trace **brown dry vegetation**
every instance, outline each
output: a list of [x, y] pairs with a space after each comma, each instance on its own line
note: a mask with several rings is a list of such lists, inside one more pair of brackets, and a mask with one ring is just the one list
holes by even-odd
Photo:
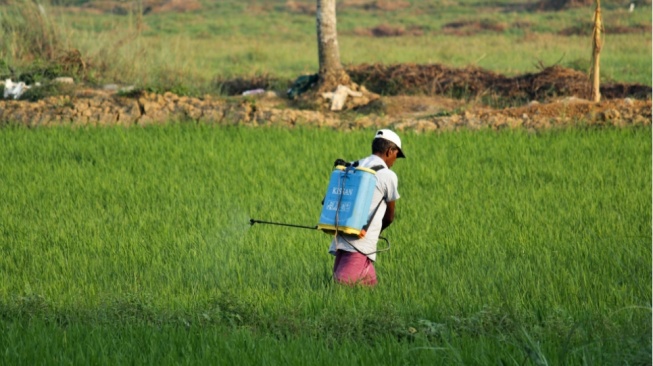
[[314, 2], [308, 3], [300, 1], [296, 1], [288, 0], [285, 5], [286, 10], [291, 13], [311, 15], [314, 15], [316, 11], [316, 5]]
[[[400, 0], [396, 1], [392, 1], [388, 0], [384, 1], [380, 0], [373, 1], [367, 0], [344, 0], [337, 3], [337, 9], [340, 11], [349, 8], [356, 8], [366, 10], [391, 11], [395, 11], [407, 8], [411, 5], [409, 2]], [[285, 7], [288, 12], [299, 14], [315, 15], [316, 9], [316, 5], [315, 1], [302, 1], [286, 0]]]
[[541, 0], [534, 3], [534, 8], [540, 10], [561, 10], [567, 8], [586, 6], [594, 4], [595, 0]]
[[[462, 99], [473, 99], [490, 96], [504, 100], [510, 104], [519, 104], [535, 100], [544, 102], [549, 98], [574, 96], [580, 98], [587, 97], [589, 81], [588, 75], [575, 70], [558, 66], [545, 67], [536, 73], [529, 73], [510, 77], [477, 67], [455, 68], [439, 64], [406, 64], [378, 64], [347, 65], [345, 69], [354, 83], [365, 86], [367, 90], [385, 96], [415, 95], [436, 96], [444, 96]], [[230, 95], [238, 95], [245, 91], [260, 88], [268, 90], [275, 85], [284, 84], [282, 80], [269, 75], [265, 74], [249, 77], [221, 78], [214, 81], [221, 86], [223, 93]], [[642, 84], [616, 83], [607, 83], [602, 84], [601, 91], [604, 99], [629, 98], [646, 100], [651, 98], [651, 87]], [[291, 82], [284, 83], [289, 87]]]
[[[471, 35], [486, 31], [499, 33], [503, 32], [510, 27], [508, 24], [491, 20], [483, 20], [479, 21], [456, 21], [445, 24], [442, 28], [442, 33], [450, 35], [468, 36]], [[520, 24], [520, 28], [524, 25]]]
[[[503, 33], [512, 29], [527, 31], [532, 27], [531, 23], [524, 21], [519, 21], [511, 23], [501, 22], [484, 18], [483, 20], [464, 20], [454, 21], [444, 24], [439, 31], [430, 31], [430, 33], [438, 33], [447, 35], [464, 37], [471, 36], [481, 33]], [[358, 36], [381, 37], [421, 36], [427, 33], [424, 28], [419, 26], [406, 27], [383, 23], [374, 27], [364, 28], [355, 28], [352, 33]], [[650, 33], [652, 30], [651, 24], [639, 24], [635, 25], [619, 25], [605, 26], [604, 31], [605, 34], [627, 34], [647, 32]], [[566, 36], [590, 36], [594, 26], [590, 23], [582, 23], [577, 25], [563, 29], [556, 34]]]
[[390, 37], [413, 36], [420, 36], [424, 34], [423, 28], [419, 27], [410, 27], [407, 29], [402, 26], [394, 26], [386, 24], [381, 24], [375, 27], [367, 28], [358, 28], [354, 29], [353, 34], [360, 36], [383, 37]]
[[[187, 12], [194, 11], [202, 9], [202, 4], [197, 0], [142, 0], [143, 13]], [[112, 0], [104, 0], [102, 1], [96, 1], [88, 2], [78, 9], [85, 12], [101, 14], [103, 13], [124, 14], [128, 14], [137, 10], [135, 2], [128, 2]]]
[[342, 3], [342, 8], [359, 8], [367, 10], [394, 11], [401, 10], [407, 8], [411, 6], [410, 2], [406, 1], [396, 0], [395, 1], [389, 0], [379, 0], [375, 1], [363, 0], [344, 0]]
[[[651, 24], [639, 24], [632, 26], [622, 26], [618, 25], [612, 26], [605, 26], [603, 33], [606, 34], [622, 34], [641, 33], [646, 32], [651, 33], [652, 29]], [[560, 31], [558, 34], [566, 36], [578, 35], [583, 36], [589, 36], [592, 34], [593, 26], [591, 23], [584, 23], [575, 26], [566, 28]]]
[[[575, 70], [557, 66], [547, 67], [537, 73], [529, 73], [513, 77], [509, 77], [477, 67], [453, 68], [438, 64], [419, 65], [415, 64], [398, 64], [392, 65], [364, 64], [348, 67], [347, 71], [354, 82], [366, 86], [369, 90], [379, 94], [390, 95], [412, 94], [433, 95], [442, 95], [456, 97], [495, 96], [499, 98], [528, 102], [534, 100], [544, 101], [548, 98], [569, 96], [586, 97], [588, 92], [588, 76]], [[651, 99], [651, 87], [645, 85], [620, 83], [604, 83], [601, 88], [601, 92], [605, 99], [624, 98]]]

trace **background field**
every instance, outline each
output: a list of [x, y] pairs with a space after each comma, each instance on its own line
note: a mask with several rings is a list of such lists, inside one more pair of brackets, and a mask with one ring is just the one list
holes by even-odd
[[147, 128], [47, 129], [3, 128], [0, 132], [0, 197], [4, 198], [0, 211], [0, 363], [230, 363], [236, 361], [260, 364], [358, 362], [363, 363], [532, 364], [648, 364], [651, 359], [651, 128], [552, 130], [544, 133], [475, 131], [438, 134], [402, 134], [408, 159], [397, 162], [401, 196], [396, 223], [386, 232], [393, 249], [378, 257], [379, 286], [372, 290], [335, 286], [330, 279], [332, 259], [326, 252], [330, 237], [316, 231], [257, 225], [249, 227], [248, 218], [315, 225], [333, 159], [340, 157], [352, 159], [368, 154], [371, 131], [342, 132], [314, 129], [258, 129], [171, 125]]
[[[276, 80], [274, 87], [283, 90], [299, 75], [318, 71], [314, 1], [255, 0], [191, 1], [185, 7], [188, 11], [151, 11], [140, 18], [130, 5], [137, 2], [112, 2], [122, 7], [113, 7], [105, 2], [62, 2], [76, 4], [83, 3], [84, 7], [48, 7], [44, 17], [35, 9], [28, 13], [25, 0], [12, 0], [13, 7], [0, 7], [8, 25], [0, 30], [0, 77], [20, 74], [39, 79], [51, 73], [71, 74], [91, 84], [117, 83], [156, 90], [172, 90], [181, 94], [221, 93], [221, 83], [232, 78], [264, 75]], [[511, 76], [540, 70], [544, 66], [560, 65], [589, 73], [593, 7], [586, 6], [557, 11], [536, 10], [538, 2], [530, 0], [465, 1], [340, 1], [338, 11], [338, 27], [341, 56], [344, 65], [370, 63], [433, 63], [456, 67], [476, 66]], [[603, 3], [605, 39], [601, 60], [601, 80], [651, 85], [651, 2], [640, 2], [632, 13], [628, 11], [628, 0]]]

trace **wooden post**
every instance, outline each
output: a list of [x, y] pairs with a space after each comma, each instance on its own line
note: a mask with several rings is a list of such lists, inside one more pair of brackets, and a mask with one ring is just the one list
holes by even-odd
[[137, 7], [136, 16], [137, 14], [136, 22], [137, 34], [140, 35], [143, 29], [143, 5], [142, 0], [137, 0]]
[[592, 66], [590, 74], [591, 84], [590, 96], [592, 101], [597, 103], [600, 102], [601, 97], [600, 90], [600, 53], [603, 45], [602, 36], [603, 27], [602, 22], [600, 4], [600, 0], [595, 0], [596, 6], [594, 17], [594, 26], [592, 36]]

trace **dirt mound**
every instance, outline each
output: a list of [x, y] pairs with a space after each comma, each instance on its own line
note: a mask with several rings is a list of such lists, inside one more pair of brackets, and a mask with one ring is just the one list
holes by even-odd
[[[621, 34], [642, 33], [644, 32], [651, 33], [652, 29], [651, 24], [637, 24], [639, 25], [627, 26], [621, 26], [617, 25], [611, 26], [605, 26], [603, 33], [606, 34]], [[589, 23], [582, 23], [577, 25], [563, 29], [558, 34], [566, 36], [578, 35], [581, 36], [590, 36], [593, 31], [593, 24]]]
[[[176, 13], [200, 10], [203, 5], [197, 0], [143, 0], [142, 5], [143, 14], [152, 13], [157, 13], [176, 12]], [[127, 15], [134, 12], [138, 9], [135, 2], [130, 2], [111, 0], [104, 0], [102, 1], [93, 1], [85, 4], [79, 9], [93, 13], [110, 13], [120, 15]]]
[[419, 132], [456, 130], [463, 129], [519, 129], [538, 130], [569, 126], [651, 126], [651, 101], [625, 99], [596, 103], [576, 98], [566, 98], [548, 103], [533, 102], [526, 106], [503, 109], [494, 109], [476, 105], [467, 105], [462, 100], [440, 97], [412, 96], [384, 97], [377, 99], [367, 111], [360, 109], [356, 114], [331, 112], [327, 110], [310, 110], [298, 108], [289, 99], [272, 92], [246, 97], [219, 98], [215, 97], [193, 98], [179, 96], [171, 93], [159, 94], [142, 92], [129, 97], [105, 91], [88, 91], [76, 95], [50, 97], [34, 102], [24, 101], [0, 100], [0, 125], [47, 126], [106, 126], [110, 125], [133, 126], [164, 124], [175, 121], [216, 125], [271, 126], [291, 127], [303, 125], [341, 130], [388, 127], [399, 130], [411, 130]]
[[[539, 72], [509, 77], [476, 67], [452, 68], [437, 64], [396, 64], [392, 65], [372, 64], [349, 66], [347, 70], [353, 82], [366, 86], [369, 90], [382, 95], [442, 95], [457, 98], [471, 98], [480, 96], [506, 98], [522, 103], [534, 100], [545, 101], [551, 98], [570, 96], [587, 97], [589, 84], [587, 75], [578, 71], [558, 66], [547, 67]], [[601, 87], [601, 93], [604, 99], [626, 98], [651, 99], [651, 87], [639, 84], [613, 83], [604, 83]]]
[[410, 2], [406, 1], [396, 0], [384, 0], [386, 1], [379, 0], [375, 1], [363, 0], [345, 0], [340, 4], [344, 8], [361, 8], [365, 10], [388, 11], [394, 11], [398, 10], [405, 9], [411, 6]]
[[[268, 75], [216, 81], [226, 94], [239, 96], [225, 98], [207, 95], [201, 98], [179, 96], [172, 93], [156, 94], [142, 91], [122, 95], [111, 89], [98, 90], [79, 86], [65, 95], [53, 96], [31, 102], [27, 100], [0, 100], [0, 125], [15, 124], [30, 126], [75, 125], [141, 125], [166, 123], [170, 121], [191, 121], [208, 124], [262, 126], [288, 126], [305, 125], [343, 129], [390, 127], [400, 130], [431, 131], [435, 130], [524, 128], [537, 130], [561, 126], [610, 126], [651, 125], [651, 87], [632, 84], [604, 84], [602, 88], [603, 100], [597, 104], [581, 98], [586, 94], [587, 78], [583, 73], [560, 67], [548, 67], [537, 73], [508, 77], [489, 71], [472, 67], [459, 69], [436, 65], [399, 64], [386, 66], [377, 64], [348, 67], [348, 71], [354, 82], [379, 95], [365, 101], [365, 96], [353, 96], [344, 113], [331, 112], [327, 107], [319, 108], [287, 97], [285, 90], [273, 87], [284, 82]], [[487, 96], [505, 99], [503, 107], [484, 101]], [[261, 89], [242, 97], [243, 91]]]
[[[344, 0], [337, 3], [338, 12], [348, 8], [356, 8], [371, 11], [394, 11], [404, 9], [411, 6], [410, 2], [406, 1], [388, 0], [383, 1], [381, 0], [372, 1], [368, 0]], [[298, 1], [288, 0], [285, 3], [285, 8], [288, 12], [292, 13], [308, 15], [315, 15], [316, 10], [316, 6], [315, 2]]]
[[540, 0], [534, 4], [533, 8], [539, 10], [562, 10], [568, 8], [580, 7], [585, 6], [589, 6], [593, 4], [595, 0]]
[[442, 28], [443, 34], [464, 36], [473, 35], [485, 31], [495, 32], [500, 33], [509, 28], [508, 24], [487, 19], [479, 21], [456, 21], [445, 24]]
[[359, 36], [380, 37], [390, 37], [413, 36], [420, 36], [424, 34], [423, 28], [419, 27], [412, 27], [406, 28], [402, 26], [394, 26], [387, 24], [381, 24], [375, 27], [367, 28], [355, 28], [352, 33]]

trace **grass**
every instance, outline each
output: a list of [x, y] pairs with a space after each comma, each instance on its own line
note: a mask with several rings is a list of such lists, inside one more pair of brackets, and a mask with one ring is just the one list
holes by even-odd
[[[533, 133], [522, 131], [466, 131], [438, 134], [401, 133], [409, 159], [396, 163], [401, 195], [396, 222], [386, 233], [393, 246], [376, 264], [380, 285], [373, 290], [335, 286], [330, 279], [332, 259], [326, 252], [329, 236], [314, 231], [247, 224], [250, 218], [314, 225], [333, 159], [362, 157], [368, 153], [371, 131], [342, 132], [316, 129], [222, 128], [184, 124], [142, 128], [36, 129], [4, 127], [0, 136], [0, 364], [375, 364], [651, 364], [651, 128], [575, 128]], [[218, 79], [261, 74], [289, 80], [318, 69], [313, 15], [288, 12], [285, 1], [232, 1], [206, 2], [204, 11], [184, 14], [147, 14], [142, 32], [136, 32], [135, 16], [78, 14], [47, 7], [46, 16], [18, 0], [0, 10], [0, 74], [39, 80], [70, 72], [92, 84], [116, 82], [195, 95], [219, 91]], [[582, 70], [590, 64], [590, 37], [558, 35], [563, 30], [591, 20], [591, 8], [582, 8], [559, 12], [526, 12], [522, 7], [531, 1], [410, 2], [411, 6], [390, 11], [343, 8], [338, 14], [341, 53], [344, 64], [410, 62], [482, 67], [510, 75], [537, 71], [537, 66], [557, 63]], [[602, 61], [603, 80], [651, 84], [651, 34], [607, 34]], [[605, 27], [651, 24], [650, 4], [630, 14], [616, 4], [604, 4]], [[423, 37], [372, 38], [356, 35], [357, 28], [381, 25], [423, 29]], [[486, 31], [463, 37], [441, 32], [446, 23], [478, 21], [506, 26], [501, 32]], [[61, 63], [60, 56], [71, 49], [79, 49], [87, 64]], [[36, 26], [25, 27], [21, 19], [35, 20]]]
[[[0, 44], [0, 59], [19, 73], [28, 72], [35, 59], [45, 58], [50, 62], [58, 62], [50, 47], [43, 51], [29, 50], [26, 44], [55, 44], [61, 52], [71, 49], [79, 49], [88, 65], [88, 71], [76, 71], [79, 78], [98, 84], [114, 82], [159, 90], [187, 90], [187, 94], [220, 93], [218, 81], [231, 77], [267, 74], [290, 81], [303, 74], [316, 72], [318, 67], [314, 15], [291, 12], [285, 1], [245, 1], [207, 2], [200, 12], [147, 14], [142, 32], [136, 32], [135, 16], [101, 15], [74, 13], [56, 8], [48, 8], [47, 16], [40, 18], [41, 29], [57, 28], [55, 40], [42, 39], [47, 32], [30, 32], [13, 23], [3, 29]], [[588, 72], [591, 56], [591, 36], [563, 36], [558, 33], [568, 28], [588, 23], [592, 16], [592, 8], [586, 7], [557, 12], [532, 12], [524, 10], [529, 1], [480, 3], [471, 1], [437, 3], [412, 1], [409, 7], [386, 11], [350, 6], [340, 7], [338, 15], [338, 27], [342, 61], [346, 64], [411, 62], [416, 63], [439, 63], [454, 67], [477, 66], [509, 75], [538, 71], [539, 64], [549, 66], [557, 63]], [[601, 67], [603, 80], [651, 85], [651, 33], [639, 31], [627, 34], [606, 34]], [[607, 4], [603, 11], [605, 27], [630, 27], [651, 24], [650, 5], [643, 5], [631, 14], [617, 4]], [[372, 38], [356, 35], [356, 29], [374, 27], [382, 24], [404, 28], [417, 27], [425, 33], [421, 36]], [[450, 22], [488, 22], [505, 26], [501, 32], [485, 31], [467, 36], [446, 34], [442, 28]], [[9, 19], [13, 19], [9, 8], [2, 13]], [[6, 67], [0, 69], [2, 76], [10, 74]], [[32, 41], [19, 43], [15, 36]]]
[[248, 226], [249, 218], [314, 225], [334, 158], [354, 159], [368, 154], [371, 131], [340, 132], [320, 129], [216, 128], [207, 126], [173, 125], [143, 128], [51, 129], [4, 128], [0, 130], [0, 198], [0, 327], [0, 364], [68, 363], [250, 363], [289, 364], [347, 362], [471, 364], [513, 363], [556, 364], [648, 364], [651, 359], [651, 128], [554, 130], [541, 133], [470, 131], [441, 134], [402, 134], [408, 159], [399, 161], [394, 168], [400, 179], [397, 220], [387, 232], [393, 250], [378, 258], [379, 286], [372, 290], [335, 286], [329, 278], [333, 259], [326, 253], [329, 237], [318, 232], [263, 225]]

